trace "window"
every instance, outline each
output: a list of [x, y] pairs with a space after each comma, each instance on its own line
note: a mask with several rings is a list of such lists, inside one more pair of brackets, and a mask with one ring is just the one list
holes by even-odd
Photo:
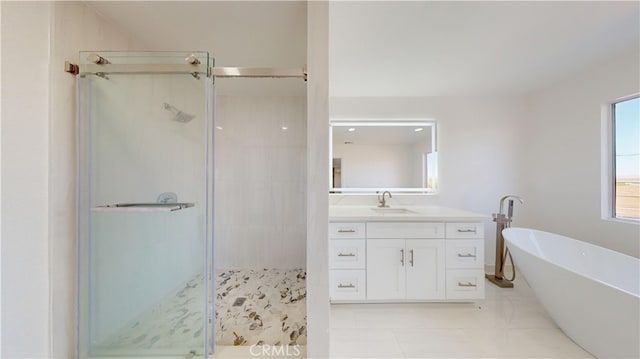
[[613, 103], [612, 113], [613, 146], [613, 201], [612, 206], [614, 218], [633, 220], [640, 220], [640, 96]]

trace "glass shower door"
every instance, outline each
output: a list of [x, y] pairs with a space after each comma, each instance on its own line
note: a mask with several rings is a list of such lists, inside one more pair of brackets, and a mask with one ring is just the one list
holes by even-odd
[[211, 318], [212, 287], [210, 283], [212, 240], [212, 152], [212, 134], [213, 83], [207, 72], [211, 61], [207, 53], [81, 53], [81, 72], [78, 78], [78, 199], [78, 357], [138, 356], [143, 357], [206, 355], [213, 350]]

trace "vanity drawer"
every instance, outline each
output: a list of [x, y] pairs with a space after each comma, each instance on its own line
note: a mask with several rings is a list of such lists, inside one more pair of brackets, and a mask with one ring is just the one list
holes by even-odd
[[329, 267], [332, 269], [365, 269], [365, 264], [366, 253], [365, 250], [365, 239], [344, 239], [342, 240], [330, 240], [329, 245]]
[[446, 238], [484, 238], [484, 223], [472, 223], [452, 222], [446, 224]]
[[330, 270], [329, 276], [330, 290], [330, 300], [364, 300], [366, 297], [366, 281], [365, 270]]
[[484, 298], [485, 292], [485, 279], [483, 270], [479, 269], [457, 269], [453, 270], [447, 270], [446, 279], [446, 299], [480, 299]]
[[462, 269], [467, 268], [477, 268], [482, 269], [484, 265], [484, 244], [483, 240], [477, 239], [457, 239], [455, 240], [449, 240], [445, 241], [446, 245], [446, 264], [447, 268], [458, 268]]
[[424, 222], [371, 222], [367, 224], [367, 238], [387, 239], [394, 238], [410, 239], [433, 238], [444, 238], [445, 232], [444, 233], [445, 228], [444, 223]]
[[354, 239], [358, 238], [363, 239], [365, 238], [365, 223], [361, 223], [331, 222], [329, 225], [329, 238], [336, 239], [345, 238], [350, 239]]

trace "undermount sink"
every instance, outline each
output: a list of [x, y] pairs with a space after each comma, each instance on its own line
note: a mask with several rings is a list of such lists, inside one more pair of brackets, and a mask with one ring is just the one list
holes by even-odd
[[391, 207], [373, 207], [372, 210], [379, 213], [400, 214], [416, 213], [413, 211], [409, 210], [405, 208]]

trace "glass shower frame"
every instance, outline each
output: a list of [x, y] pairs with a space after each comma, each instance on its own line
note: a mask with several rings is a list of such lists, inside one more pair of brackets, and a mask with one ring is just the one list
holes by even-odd
[[[95, 235], [92, 231], [92, 220], [103, 214], [94, 210], [105, 203], [93, 203], [92, 170], [96, 163], [92, 160], [94, 128], [93, 102], [99, 101], [93, 91], [92, 81], [109, 81], [109, 77], [164, 76], [183, 76], [202, 83], [203, 109], [205, 125], [203, 153], [204, 163], [202, 163], [204, 176], [202, 180], [204, 197], [199, 199], [204, 207], [204, 213], [202, 247], [203, 286], [202, 291], [204, 307], [202, 345], [194, 354], [209, 357], [214, 351], [214, 287], [212, 283], [213, 263], [213, 130], [214, 89], [213, 80], [209, 70], [214, 60], [205, 52], [98, 52], [99, 59], [89, 52], [80, 52], [80, 74], [76, 77], [77, 93], [77, 129], [76, 134], [77, 154], [77, 246], [76, 297], [77, 301], [76, 326], [76, 358], [88, 358], [92, 356], [91, 334], [92, 320], [92, 279], [92, 257], [97, 255], [91, 251]], [[136, 356], [188, 355], [191, 353], [166, 351], [166, 353], [155, 353], [143, 354], [127, 353], [119, 355]], [[188, 121], [188, 117], [180, 116], [179, 110], [174, 108], [174, 120], [179, 122]], [[114, 203], [108, 203], [107, 210], [114, 209]], [[186, 205], [176, 209], [181, 210], [190, 206]], [[197, 63], [190, 63], [195, 58]]]

